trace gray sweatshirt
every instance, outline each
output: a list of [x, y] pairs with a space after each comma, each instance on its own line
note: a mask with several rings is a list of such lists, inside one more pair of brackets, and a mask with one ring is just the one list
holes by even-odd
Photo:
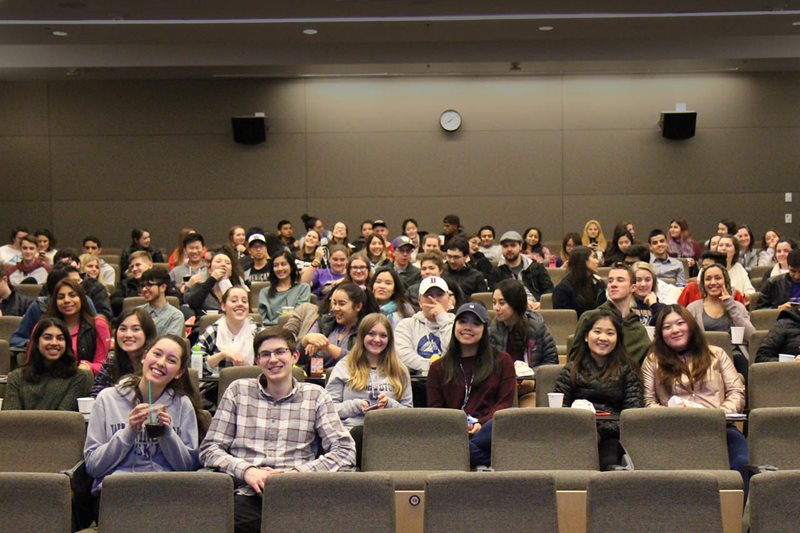
[[364, 424], [364, 413], [361, 408], [361, 402], [365, 400], [373, 404], [377, 399], [380, 393], [385, 392], [389, 399], [386, 408], [413, 407], [413, 401], [410, 378], [408, 371], [404, 366], [405, 384], [402, 397], [398, 399], [386, 376], [381, 373], [376, 369], [371, 369], [366, 388], [360, 392], [355, 390], [347, 383], [350, 377], [347, 365], [348, 355], [343, 358], [336, 364], [326, 385], [326, 389], [331, 396], [338, 415], [347, 429]]
[[154, 402], [165, 406], [172, 419], [172, 426], [165, 428], [164, 436], [154, 439], [147, 438], [143, 424], [139, 432], [128, 426], [128, 417], [136, 402], [132, 388], [119, 385], [104, 390], [98, 395], [90, 416], [84, 450], [87, 473], [95, 479], [92, 494], [99, 494], [103, 478], [116, 472], [130, 472], [190, 471], [198, 468], [198, 431], [195, 411], [189, 397], [176, 395], [170, 387]]
[[453, 313], [440, 313], [433, 322], [427, 320], [421, 310], [411, 317], [403, 319], [398, 323], [395, 329], [395, 342], [398, 355], [402, 363], [410, 370], [427, 372], [430, 366], [430, 358], [434, 355], [443, 356], [449, 345], [452, 333], [454, 318]]

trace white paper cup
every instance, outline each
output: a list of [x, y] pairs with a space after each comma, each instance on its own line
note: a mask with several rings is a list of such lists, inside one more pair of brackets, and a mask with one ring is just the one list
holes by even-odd
[[557, 393], [548, 393], [548, 397], [549, 407], [554, 408], [559, 408], [563, 407], [563, 403], [564, 395], [563, 393]]
[[794, 362], [796, 361], [796, 357], [795, 355], [787, 354], [779, 354], [779, 362]]
[[654, 340], [655, 331], [655, 327], [653, 326], [644, 326], [647, 331], [648, 336], [651, 342]]
[[82, 414], [91, 414], [92, 410], [95, 403], [95, 398], [89, 397], [83, 397], [77, 399], [79, 411]]
[[3, 402], [3, 398], [0, 398], [0, 410], [2, 410]]
[[739, 345], [743, 344], [744, 340], [744, 327], [740, 327], [732, 326], [730, 334], [731, 334], [731, 340], [733, 345]]

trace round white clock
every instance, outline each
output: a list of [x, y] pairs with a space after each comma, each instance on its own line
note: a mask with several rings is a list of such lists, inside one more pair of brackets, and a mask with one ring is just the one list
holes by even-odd
[[452, 109], [448, 109], [441, 114], [440, 120], [440, 124], [442, 128], [446, 131], [451, 132], [455, 131], [461, 126], [462, 122], [462, 118], [459, 112]]

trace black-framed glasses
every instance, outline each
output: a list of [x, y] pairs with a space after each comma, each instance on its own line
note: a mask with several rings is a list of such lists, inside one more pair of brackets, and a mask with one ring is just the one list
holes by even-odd
[[259, 359], [268, 359], [273, 355], [279, 358], [287, 355], [291, 351], [287, 348], [279, 348], [272, 351], [266, 350], [260, 351], [255, 355]]

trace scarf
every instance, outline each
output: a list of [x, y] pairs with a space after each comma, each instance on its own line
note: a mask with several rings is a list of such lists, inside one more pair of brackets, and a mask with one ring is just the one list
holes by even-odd
[[255, 323], [248, 317], [238, 334], [234, 335], [229, 328], [224, 316], [217, 322], [218, 326], [216, 341], [216, 346], [221, 351], [225, 350], [240, 353], [245, 359], [247, 365], [254, 365], [253, 341], [257, 327]]

